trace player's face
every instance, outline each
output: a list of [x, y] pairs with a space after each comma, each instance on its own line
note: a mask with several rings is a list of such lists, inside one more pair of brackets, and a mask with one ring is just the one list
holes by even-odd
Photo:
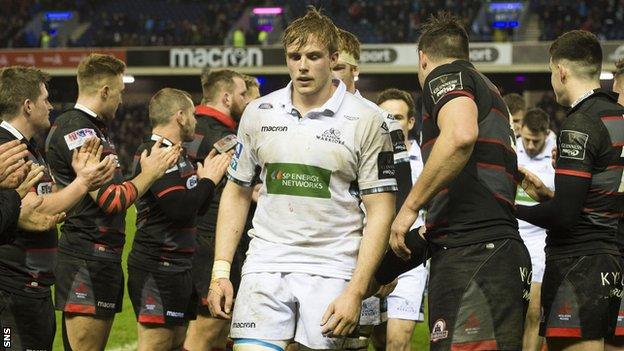
[[244, 80], [238, 77], [234, 77], [233, 79], [235, 87], [232, 93], [231, 99], [230, 114], [234, 119], [239, 120], [243, 112], [246, 105], [246, 86]]
[[182, 137], [183, 141], [188, 142], [192, 141], [194, 139], [196, 123], [196, 119], [194, 113], [194, 108], [188, 108], [182, 112], [182, 120], [181, 127]]
[[395, 120], [400, 123], [405, 138], [407, 138], [408, 133], [414, 126], [415, 122], [415, 118], [412, 116], [408, 116], [409, 109], [407, 104], [403, 100], [395, 99], [385, 101], [378, 106], [387, 111], [394, 116]]
[[49, 95], [47, 89], [44, 84], [40, 84], [40, 93], [38, 97], [32, 104], [32, 108], [30, 116], [30, 121], [37, 131], [43, 131], [47, 130], [50, 126], [49, 115], [50, 110], [52, 110], [52, 106], [49, 101]]
[[326, 46], [319, 43], [314, 37], [310, 37], [305, 45], [300, 47], [297, 42], [291, 45], [286, 48], [286, 60], [289, 73], [294, 88], [293, 93], [305, 96], [313, 96], [319, 93], [331, 83], [331, 68], [337, 63], [338, 51], [330, 55]]
[[512, 115], [512, 123], [514, 132], [516, 137], [519, 137], [521, 132], [522, 124], [525, 112], [526, 111], [520, 110], [513, 114]]
[[564, 106], [569, 106], [569, 104], [561, 78], [560, 66], [554, 64], [551, 58], [549, 63], [549, 67], [551, 72], [551, 84], [556, 97], [556, 101], [560, 104]]
[[541, 153], [544, 149], [547, 140], [548, 132], [535, 132], [531, 131], [528, 127], [525, 126], [521, 128], [520, 134], [523, 145], [525, 150], [530, 157], [534, 157]]
[[107, 120], [111, 120], [115, 118], [116, 111], [122, 102], [122, 96], [125, 86], [123, 82], [123, 76], [124, 75], [120, 74], [115, 77], [109, 80], [108, 85], [109, 88], [108, 93], [104, 101], [104, 105], [102, 113], [103, 117]]
[[333, 67], [332, 72], [333, 78], [338, 79], [345, 83], [348, 90], [355, 90], [355, 78], [358, 72], [356, 67], [346, 63], [339, 61], [338, 60], [337, 64]]

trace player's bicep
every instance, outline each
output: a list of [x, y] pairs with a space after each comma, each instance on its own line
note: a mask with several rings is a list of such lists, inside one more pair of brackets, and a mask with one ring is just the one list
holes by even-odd
[[558, 156], [555, 170], [556, 174], [581, 177], [584, 178], [591, 178], [592, 170], [596, 159], [599, 153], [600, 146], [602, 142], [602, 138], [596, 126], [590, 125], [583, 116], [576, 115], [572, 115], [565, 122], [560, 132], [558, 142]]
[[453, 99], [444, 105], [440, 110], [438, 115], [437, 124], [440, 129], [441, 135], [447, 135], [459, 145], [474, 145], [478, 137], [478, 109], [476, 103], [470, 97], [459, 97]]
[[228, 179], [237, 183], [237, 184], [249, 187], [252, 185], [256, 167], [258, 164], [257, 158], [254, 149], [254, 140], [260, 136], [255, 131], [249, 120], [254, 116], [244, 115], [241, 121], [236, 139], [237, 141], [231, 161], [228, 170]]

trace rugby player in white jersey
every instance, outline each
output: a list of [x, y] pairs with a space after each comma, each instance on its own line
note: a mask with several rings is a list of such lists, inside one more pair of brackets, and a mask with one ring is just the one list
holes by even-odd
[[[229, 319], [232, 303], [232, 286], [228, 278], [230, 262], [241, 235], [252, 193], [251, 183], [256, 166], [261, 166], [262, 185], [250, 235], [251, 240], [232, 317], [231, 335], [235, 350], [283, 350], [292, 339], [303, 349], [342, 349], [358, 322], [362, 298], [367, 290], [373, 273], [386, 249], [394, 208], [396, 185], [391, 141], [381, 113], [347, 92], [344, 83], [332, 80], [331, 69], [338, 59], [338, 32], [330, 19], [312, 8], [305, 16], [292, 22], [284, 32], [283, 43], [291, 81], [285, 88], [253, 101], [247, 106], [240, 123], [236, 151], [228, 172], [229, 180], [222, 195], [217, 224], [215, 261], [208, 298], [212, 315]], [[355, 187], [367, 211], [366, 231], [358, 197], [353, 195]]]
[[[556, 146], [549, 136], [549, 117], [542, 109], [537, 108], [528, 110], [520, 124], [520, 135], [516, 143], [517, 149], [518, 166], [528, 170], [539, 178], [549, 189], [554, 190], [554, 177], [555, 171], [552, 166], [551, 151]], [[545, 265], [545, 247], [546, 233], [545, 229], [536, 226], [522, 220], [518, 220], [520, 234], [531, 256], [532, 270], [532, 279], [530, 293], [530, 300], [525, 322], [525, 328], [523, 340], [523, 350], [532, 351], [538, 351], [542, 349], [543, 338], [539, 336], [540, 308], [540, 294]], [[516, 197], [516, 203], [523, 205], [533, 205], [538, 204], [519, 186]]]

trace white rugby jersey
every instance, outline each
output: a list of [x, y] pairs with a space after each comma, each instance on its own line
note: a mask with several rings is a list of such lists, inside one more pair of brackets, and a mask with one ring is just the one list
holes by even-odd
[[228, 178], [241, 185], [251, 186], [256, 166], [260, 166], [262, 183], [252, 228], [249, 232], [251, 239], [242, 274], [254, 272], [299, 272], [349, 280], [355, 267], [363, 229], [363, 214], [358, 206], [359, 200], [349, 189], [356, 186], [362, 195], [375, 193], [396, 191], [392, 148], [387, 125], [380, 113], [346, 91], [344, 83], [334, 80], [337, 90], [324, 105], [301, 116], [292, 104], [291, 96], [292, 82], [282, 89], [251, 102], [244, 111], [238, 131], [238, 143], [228, 171]]
[[[518, 166], [523, 167], [538, 176], [549, 189], [554, 190], [554, 178], [555, 172], [551, 162], [551, 155], [552, 149], [555, 145], [555, 141], [549, 136], [546, 141], [545, 149], [533, 158], [529, 157], [526, 152], [521, 138], [518, 138], [516, 143], [517, 147], [517, 152]], [[524, 240], [530, 237], [543, 236], [545, 237], [546, 233], [545, 229], [536, 226], [522, 220], [518, 220], [519, 230], [521, 236]], [[517, 187], [516, 204], [532, 206], [538, 204], [519, 186]]]

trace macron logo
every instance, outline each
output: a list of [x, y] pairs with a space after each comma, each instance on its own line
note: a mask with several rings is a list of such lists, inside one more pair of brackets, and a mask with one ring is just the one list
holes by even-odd
[[261, 128], [261, 132], [284, 132], [288, 130], [288, 127], [286, 126], [262, 126]]

